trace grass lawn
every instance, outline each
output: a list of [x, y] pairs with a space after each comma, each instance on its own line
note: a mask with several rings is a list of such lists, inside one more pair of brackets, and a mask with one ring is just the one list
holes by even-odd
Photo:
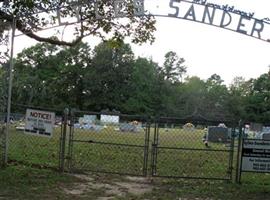
[[63, 184], [68, 185], [72, 185], [76, 180], [75, 178], [68, 176], [63, 175], [51, 170], [31, 168], [32, 167], [21, 165], [11, 165], [4, 169], [0, 169], [0, 199], [65, 199], [66, 195], [62, 192], [61, 185]]
[[[130, 179], [125, 175], [120, 176], [109, 174], [101, 174], [73, 175], [61, 174], [48, 168], [53, 168], [57, 169], [59, 160], [60, 128], [56, 128], [52, 138], [37, 137], [19, 132], [13, 128], [9, 137], [9, 158], [12, 162], [8, 168], [0, 170], [0, 199], [116, 199], [198, 199], [270, 199], [270, 174], [252, 174], [244, 173], [242, 177], [242, 185], [221, 181], [178, 179], [155, 178], [151, 177], [139, 179]], [[203, 131], [185, 131], [179, 128], [159, 130], [158, 153], [156, 167], [156, 175], [163, 176], [170, 176], [228, 178], [229, 148], [223, 144], [211, 143], [207, 149], [202, 142]], [[72, 169], [80, 169], [84, 172], [91, 171], [99, 171], [116, 172], [142, 175], [143, 162], [144, 156], [145, 135], [144, 131], [137, 133], [126, 133], [117, 131], [114, 127], [109, 127], [99, 132], [75, 129], [72, 157]], [[148, 173], [151, 169], [151, 147], [154, 140], [154, 132], [151, 127], [149, 138]], [[179, 147], [184, 149], [174, 149]], [[236, 155], [235, 151], [234, 160]]]
[[[75, 171], [79, 170], [100, 171], [129, 174], [138, 175], [143, 175], [143, 171], [145, 155], [145, 134], [144, 129], [137, 133], [131, 132], [120, 132], [115, 129], [118, 127], [110, 126], [98, 132], [88, 130], [74, 129], [73, 139], [72, 158], [70, 163], [71, 169]], [[173, 128], [169, 129], [159, 128], [159, 134], [158, 147], [163, 147], [157, 149], [156, 175], [161, 176], [201, 177], [222, 178], [227, 179], [230, 175], [228, 171], [229, 165], [229, 161], [230, 149], [223, 144], [212, 143], [210, 148], [206, 148], [203, 143], [202, 139], [204, 132], [200, 130], [189, 131], [178, 128]], [[13, 126], [9, 139], [9, 159], [30, 164], [56, 168], [59, 166], [59, 149], [61, 129], [59, 127], [54, 129], [53, 137], [49, 138], [33, 136], [16, 131]], [[151, 127], [149, 137], [148, 166], [148, 175], [151, 171], [151, 158], [152, 154], [151, 150], [154, 139], [154, 129]], [[67, 139], [66, 152], [66, 156], [68, 156], [68, 141]], [[184, 149], [173, 149], [175, 148], [186, 148]]]
[[35, 200], [56, 199], [81, 199], [100, 200], [104, 199], [127, 200], [177, 200], [181, 199], [190, 200], [214, 199], [235, 200], [248, 200], [270, 199], [270, 174], [248, 174], [243, 177], [245, 181], [240, 185], [229, 183], [222, 181], [179, 179], [149, 178], [141, 178], [104, 174], [88, 174], [72, 175], [59, 173], [52, 170], [31, 168], [23, 165], [10, 165], [8, 168], [0, 169], [0, 199], [10, 200], [17, 199]]
[[214, 199], [235, 200], [243, 200], [252, 199], [256, 200], [263, 199], [270, 199], [270, 175], [255, 175], [250, 174], [245, 176], [241, 185], [231, 183], [227, 183], [223, 181], [195, 180], [185, 180], [181, 179], [177, 180], [160, 179], [155, 181], [156, 185], [155, 186], [159, 189], [154, 189], [152, 193], [145, 196], [146, 198], [155, 199], [204, 199]]

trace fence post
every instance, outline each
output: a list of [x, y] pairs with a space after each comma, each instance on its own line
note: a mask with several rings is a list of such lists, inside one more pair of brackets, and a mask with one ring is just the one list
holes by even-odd
[[70, 114], [69, 134], [68, 139], [68, 164], [67, 162], [68, 166], [68, 170], [70, 171], [72, 170], [72, 166], [73, 150], [73, 141], [74, 127], [75, 111], [74, 109], [71, 109], [69, 114]]
[[235, 126], [232, 130], [231, 134], [231, 138], [230, 151], [229, 166], [229, 168], [230, 180], [233, 181], [233, 169], [234, 157], [234, 153], [235, 137]]
[[241, 174], [241, 161], [239, 161], [243, 158], [241, 158], [242, 144], [242, 136], [243, 138], [242, 129], [242, 122], [240, 119], [239, 124], [239, 130], [238, 143], [237, 158], [236, 174], [236, 183], [240, 184]]
[[59, 153], [60, 151], [59, 159], [60, 159], [59, 163], [60, 163], [59, 167], [61, 172], [64, 172], [65, 166], [65, 156], [66, 140], [66, 136], [68, 120], [69, 109], [66, 108], [64, 111], [63, 122], [62, 126], [63, 126], [61, 133], [60, 144], [60, 149]]
[[154, 141], [152, 143], [152, 152], [151, 156], [152, 154], [151, 158], [152, 156], [151, 161], [151, 172], [152, 176], [155, 176], [156, 174], [156, 161], [157, 153], [158, 137], [158, 121], [159, 120], [155, 119], [154, 124]]
[[146, 124], [145, 137], [144, 152], [144, 161], [143, 172], [143, 176], [147, 177], [145, 176], [147, 176], [148, 168], [148, 161], [149, 147], [149, 143], [150, 131], [151, 123], [149, 119], [148, 118]]

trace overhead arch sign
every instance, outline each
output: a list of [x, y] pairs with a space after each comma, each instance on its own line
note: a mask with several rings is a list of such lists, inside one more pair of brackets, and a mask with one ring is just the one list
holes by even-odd
[[152, 5], [150, 4], [156, 1], [150, 0], [145, 0], [144, 3], [145, 7], [145, 11], [152, 15], [156, 16], [165, 17], [170, 17], [192, 21], [226, 29], [252, 37], [261, 40], [265, 41], [270, 42], [270, 27], [269, 18], [263, 18], [261, 19], [255, 18], [255, 13], [243, 11], [233, 6], [228, 5], [220, 5], [208, 2], [207, 0], [195, 0], [191, 1], [185, 0], [171, 0], [156, 2], [156, 5]]
[[[126, 12], [125, 8], [133, 8], [133, 14], [139, 17], [143, 15], [147, 15], [159, 17], [168, 17], [186, 20], [209, 25], [225, 29], [249, 36], [263, 41], [270, 42], [270, 18], [263, 16], [257, 16], [255, 12], [245, 11], [228, 4], [223, 5], [210, 2], [210, 0], [107, 0], [110, 2], [110, 6], [104, 7], [104, 0], [67, 0], [74, 12], [74, 17], [70, 18], [65, 18], [65, 14], [61, 13], [61, 7], [56, 7], [51, 10], [40, 8], [40, 13], [46, 14], [53, 12], [55, 13], [55, 17], [57, 24], [55, 27], [60, 26], [65, 26], [75, 24], [80, 22], [83, 20], [80, 15], [80, 11], [91, 6], [94, 10], [96, 19], [103, 18], [102, 13], [106, 10], [110, 9], [114, 11], [110, 17], [115, 18], [122, 18], [126, 16], [125, 12]], [[0, 9], [6, 9], [4, 7]]]
[[[210, 0], [111, 0], [113, 5], [114, 15], [115, 18], [125, 17], [125, 12], [124, 8], [129, 4], [132, 4], [134, 11], [134, 15], [139, 16], [144, 15], [148, 15], [160, 17], [169, 17], [187, 20], [222, 28], [242, 34], [264, 41], [270, 42], [270, 19], [267, 17], [256, 17], [254, 12], [244, 11], [229, 4], [222, 5], [210, 2]], [[103, 18], [99, 13], [103, 13], [102, 8], [99, 3], [105, 0], [70, 0], [73, 4], [75, 10], [79, 10], [81, 6], [92, 4], [95, 4], [96, 10], [96, 18]], [[76, 19], [80, 20], [79, 15]]]

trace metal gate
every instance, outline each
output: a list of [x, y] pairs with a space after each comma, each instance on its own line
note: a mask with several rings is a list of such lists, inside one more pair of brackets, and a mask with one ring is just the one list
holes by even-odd
[[225, 140], [227, 141], [203, 142], [206, 138], [206, 129], [207, 125], [218, 125], [218, 122], [214, 123], [204, 122], [198, 122], [188, 123], [188, 121], [183, 121], [175, 119], [163, 118], [158, 121], [155, 126], [154, 137], [152, 145], [152, 154], [151, 165], [152, 176], [157, 177], [166, 177], [185, 178], [204, 179], [227, 180], [232, 180], [233, 159], [234, 147], [234, 136], [235, 128], [230, 128], [231, 136]]
[[[60, 167], [64, 169], [64, 161], [66, 158], [68, 169], [72, 172], [87, 171], [130, 175], [143, 176], [182, 178], [225, 180], [232, 180], [234, 150], [235, 142], [234, 138], [235, 132], [235, 127], [228, 122], [230, 137], [215, 141], [209, 139], [207, 145], [203, 142], [208, 127], [213, 125], [217, 126], [220, 122], [200, 121], [191, 121], [169, 118], [160, 118], [159, 120], [152, 122], [152, 127], [147, 117], [135, 116], [112, 113], [78, 112], [72, 112], [67, 123], [63, 128], [63, 132], [68, 134], [62, 134], [62, 140], [60, 158]], [[152, 143], [152, 148], [150, 151], [150, 140]]]
[[68, 168], [72, 171], [86, 171], [110, 173], [144, 176], [147, 176], [147, 167], [149, 144], [149, 134], [150, 132], [148, 120], [146, 118], [138, 116], [122, 115], [114, 113], [75, 112], [72, 112], [69, 125], [68, 152]]

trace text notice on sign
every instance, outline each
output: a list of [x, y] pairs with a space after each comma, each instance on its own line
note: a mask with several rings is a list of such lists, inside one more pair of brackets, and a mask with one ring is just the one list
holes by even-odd
[[49, 137], [51, 137], [53, 132], [53, 129], [55, 121], [55, 113], [51, 112], [36, 110], [31, 109], [27, 109], [26, 113], [26, 117], [25, 132], [26, 133], [34, 135]]
[[242, 159], [242, 171], [253, 172], [270, 172], [270, 141], [260, 140], [245, 139], [243, 142]]

